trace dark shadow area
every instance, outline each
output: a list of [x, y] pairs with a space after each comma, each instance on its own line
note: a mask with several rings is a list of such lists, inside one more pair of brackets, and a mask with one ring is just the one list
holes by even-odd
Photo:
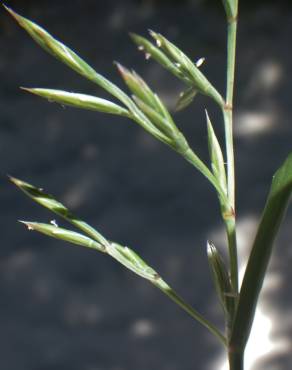
[[[118, 117], [60, 107], [20, 91], [17, 86], [49, 87], [92, 94], [107, 98], [107, 94], [46, 54], [1, 9], [0, 16], [0, 169], [1, 177], [0, 322], [0, 368], [7, 370], [207, 370], [221, 351], [221, 345], [158, 291], [111, 260], [97, 253], [68, 245], [27, 231], [16, 220], [24, 219], [47, 222], [56, 217], [19, 192], [6, 178], [7, 173], [43, 188], [65, 204], [75, 213], [98, 229], [108, 238], [130, 246], [145, 258], [181, 295], [218, 325], [222, 325], [220, 310], [214, 294], [206, 254], [206, 241], [209, 237], [224, 250], [225, 244], [216, 196], [206, 180], [171, 150], [151, 137], [134, 123]], [[132, 31], [146, 35], [149, 28], [159, 31], [188, 53], [193, 60], [206, 56], [202, 70], [221, 92], [224, 88], [225, 70], [225, 23], [223, 9], [215, 1], [142, 1], [16, 1], [6, 1], [19, 12], [38, 23], [77, 52], [102, 74], [123, 88], [122, 82], [113, 64], [114, 59], [140, 73], [172, 110], [183, 85], [151, 60], [146, 61], [129, 39], [128, 32]], [[242, 1], [242, 17], [240, 21], [236, 100], [236, 146], [239, 228], [250, 216], [257, 220], [264, 204], [273, 173], [292, 149], [291, 102], [291, 69], [292, 9], [287, 2]], [[281, 233], [271, 272], [280, 275], [281, 284], [265, 293], [264, 298], [279, 320], [274, 323], [274, 338], [292, 338], [290, 277], [291, 279], [291, 211]], [[221, 114], [207, 98], [199, 96], [190, 108], [173, 116], [203, 160], [208, 161], [207, 143], [204, 107], [208, 108], [220, 139], [223, 135]], [[287, 350], [258, 363], [257, 369], [287, 370], [291, 364], [290, 354]], [[250, 244], [254, 234], [246, 232], [240, 246]]]

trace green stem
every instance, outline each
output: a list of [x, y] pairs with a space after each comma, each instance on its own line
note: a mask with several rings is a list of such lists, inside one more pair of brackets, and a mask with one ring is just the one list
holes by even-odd
[[228, 204], [228, 200], [225, 193], [219, 183], [217, 179], [209, 169], [198, 157], [191, 149], [188, 149], [188, 150], [182, 153], [180, 153], [187, 161], [201, 172], [210, 182], [213, 185], [221, 199], [224, 204]]
[[226, 103], [223, 109], [223, 113], [225, 130], [226, 154], [227, 158], [227, 187], [230, 209], [224, 212], [223, 218], [225, 222], [228, 239], [230, 262], [231, 281], [234, 293], [238, 294], [238, 266], [237, 253], [236, 230], [235, 207], [235, 172], [234, 153], [233, 130], [233, 103], [234, 81], [235, 67], [236, 45], [237, 21], [236, 17], [228, 20], [227, 45], [227, 80], [226, 99]]
[[223, 110], [223, 114], [225, 130], [226, 156], [227, 154], [227, 188], [228, 198], [231, 206], [234, 211], [235, 207], [235, 184], [234, 153], [233, 130], [233, 114], [232, 109], [230, 103], [226, 103], [226, 104]]
[[234, 154], [233, 131], [233, 105], [234, 83], [235, 68], [236, 48], [237, 20], [236, 18], [233, 18], [228, 21], [227, 38], [227, 78], [226, 99], [226, 103], [223, 111], [225, 127], [226, 150], [227, 156], [228, 187], [228, 195], [230, 202], [231, 206], [235, 211], [235, 175]]
[[192, 306], [187, 303], [170, 287], [163, 281], [158, 283], [152, 283], [155, 285], [173, 301], [179, 306], [193, 318], [199, 322], [205, 327], [222, 342], [225, 347], [227, 345], [227, 341], [223, 334], [209, 321], [196, 311]]
[[229, 348], [228, 355], [229, 365], [229, 369], [232, 370], [243, 370], [244, 368], [244, 350], [238, 349], [239, 350], [235, 350], [231, 348]]
[[230, 259], [230, 270], [231, 282], [233, 290], [233, 292], [235, 295], [235, 299], [237, 302], [238, 296], [238, 265], [237, 246], [236, 229], [236, 225], [235, 216], [232, 216], [231, 218], [223, 220], [225, 221], [225, 226], [227, 235], [228, 243], [228, 248]]

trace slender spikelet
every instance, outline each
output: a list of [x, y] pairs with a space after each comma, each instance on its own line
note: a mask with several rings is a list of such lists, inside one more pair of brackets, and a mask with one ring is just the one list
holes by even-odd
[[57, 239], [66, 241], [72, 244], [94, 249], [101, 252], [105, 252], [105, 246], [95, 241], [94, 240], [79, 233], [69, 230], [50, 224], [41, 223], [35, 222], [23, 221], [19, 221], [27, 226], [28, 230], [33, 230], [54, 238]]
[[206, 110], [207, 127], [208, 133], [208, 142], [209, 152], [211, 160], [211, 165], [214, 176], [217, 178], [222, 188], [225, 193], [227, 192], [227, 188], [226, 173], [222, 151], [211, 122], [208, 114]]
[[110, 101], [97, 97], [79, 93], [72, 93], [70, 92], [52, 89], [36, 88], [25, 88], [21, 88], [26, 91], [46, 99], [52, 102], [60, 103], [62, 105], [67, 105], [72, 107], [101, 112], [129, 117], [130, 115], [128, 110]]
[[189, 87], [188, 89], [181, 93], [178, 100], [176, 104], [176, 111], [180, 111], [184, 109], [190, 105], [193, 101], [198, 92], [198, 90], [194, 87]]
[[56, 39], [40, 26], [15, 12], [11, 9], [5, 6], [6, 10], [11, 14], [21, 27], [25, 29], [28, 33], [44, 50], [52, 55], [57, 59], [71, 68], [82, 76], [95, 83], [122, 102], [128, 107], [132, 106], [131, 100], [121, 89], [98, 73], [72, 50], [61, 42]]
[[210, 267], [212, 274], [215, 287], [222, 306], [226, 314], [231, 316], [233, 312], [234, 308], [232, 293], [232, 289], [226, 268], [226, 267], [217, 249], [214, 244], [209, 241], [207, 243], [207, 254]]
[[62, 203], [55, 199], [52, 195], [45, 193], [42, 188], [38, 188], [28, 183], [14, 177], [9, 177], [11, 182], [13, 183], [22, 191], [33, 200], [37, 203], [63, 218], [85, 233], [91, 238], [95, 240], [99, 243], [103, 245], [107, 245], [108, 241], [96, 230], [86, 223], [71, 213]]
[[183, 81], [191, 85], [191, 81], [187, 78], [184, 75], [177, 65], [166, 56], [164, 52], [163, 52], [157, 47], [144, 37], [141, 36], [134, 33], [130, 33], [130, 36], [134, 42], [138, 47], [139, 51], [140, 50], [147, 55], [151, 56], [151, 57], [171, 73], [173, 74], [180, 79], [185, 80]]
[[130, 34], [133, 40], [144, 53], [145, 51], [155, 59], [161, 65], [183, 81], [188, 85], [193, 87], [201, 93], [211, 97], [222, 107], [224, 104], [224, 100], [220, 94], [208, 80], [195, 64], [177, 47], [163, 36], [151, 30], [150, 29], [150, 34], [154, 39], [156, 41], [157, 47], [143, 37], [135, 34]]

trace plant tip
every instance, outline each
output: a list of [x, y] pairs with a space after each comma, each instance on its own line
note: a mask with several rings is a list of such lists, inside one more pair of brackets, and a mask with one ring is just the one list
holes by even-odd
[[116, 68], [120, 71], [118, 72], [122, 72], [124, 69], [124, 68], [119, 62], [115, 61], [113, 63], [115, 67], [118, 67]]
[[21, 86], [19, 88], [22, 90], [29, 92], [32, 92], [33, 89], [31, 88], [29, 88]]
[[126, 78], [129, 73], [130, 73], [128, 69], [118, 62], [114, 62], [115, 66], [117, 67], [118, 71], [123, 78]]
[[33, 225], [32, 227], [32, 223], [26, 221], [20, 220], [17, 221], [23, 224], [27, 227], [27, 229], [31, 231], [34, 230]]
[[3, 3], [2, 4], [2, 5], [6, 10], [7, 11], [13, 16], [18, 23], [20, 23], [20, 21], [22, 17], [17, 13], [9, 7]]
[[21, 185], [21, 181], [18, 179], [12, 176], [8, 175], [9, 180], [16, 185], [19, 186]]
[[12, 9], [6, 5], [6, 4], [2, 2], [1, 4], [7, 11], [12, 12]]
[[148, 29], [148, 31], [151, 37], [156, 38], [157, 35], [158, 34], [151, 29]]
[[139, 35], [133, 32], [129, 32], [129, 34], [130, 38], [134, 41], [138, 41], [137, 40], [139, 37]]
[[205, 113], [207, 121], [209, 122], [210, 120], [209, 115], [207, 109], [205, 109]]

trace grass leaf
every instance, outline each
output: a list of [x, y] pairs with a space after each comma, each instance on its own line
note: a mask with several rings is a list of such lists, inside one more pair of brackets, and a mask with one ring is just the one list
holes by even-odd
[[292, 152], [274, 175], [271, 187], [258, 229], [256, 235], [248, 261], [240, 293], [238, 305], [231, 338], [231, 346], [238, 348], [244, 348], [250, 332], [257, 303], [272, 251], [272, 248], [280, 226], [285, 214], [292, 191]]

